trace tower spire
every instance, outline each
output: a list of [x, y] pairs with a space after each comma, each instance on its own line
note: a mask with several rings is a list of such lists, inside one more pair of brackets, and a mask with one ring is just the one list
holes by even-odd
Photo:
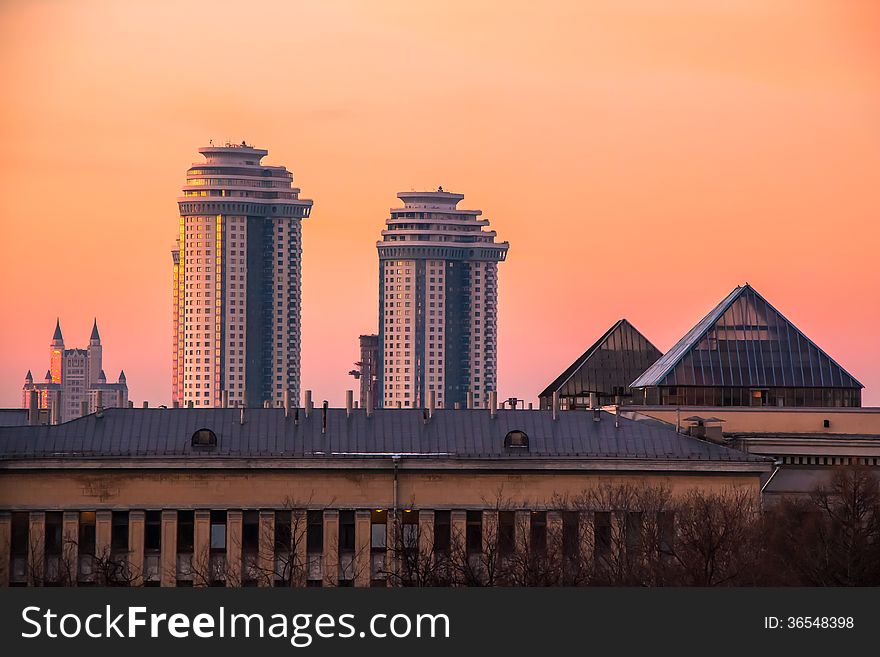
[[63, 341], [62, 332], [60, 326], [60, 318], [56, 318], [56, 326], [53, 337], [53, 341]]
[[90, 338], [91, 341], [100, 341], [100, 336], [98, 330], [96, 318], [94, 318], [93, 326]]

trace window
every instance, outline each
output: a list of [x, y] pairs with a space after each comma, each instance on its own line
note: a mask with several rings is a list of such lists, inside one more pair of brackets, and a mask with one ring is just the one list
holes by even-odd
[[226, 511], [212, 511], [210, 514], [210, 547], [211, 551], [226, 551]]
[[606, 559], [610, 556], [612, 540], [611, 512], [596, 512], [594, 515], [594, 554], [596, 559]]
[[111, 548], [113, 552], [120, 551], [128, 551], [128, 512], [120, 512], [112, 511], [111, 532]]
[[146, 511], [145, 516], [144, 545], [145, 551], [159, 552], [161, 549], [161, 511]]
[[479, 511], [467, 511], [466, 520], [466, 546], [468, 554], [476, 554], [482, 552], [482, 513]]
[[217, 443], [217, 438], [215, 433], [208, 429], [204, 428], [196, 431], [192, 436], [192, 446], [198, 448], [209, 448], [216, 447]]
[[338, 543], [340, 552], [353, 552], [355, 549], [355, 512], [351, 510], [339, 511], [339, 532]]
[[45, 554], [48, 556], [57, 556], [61, 554], [63, 541], [62, 534], [62, 522], [63, 516], [62, 512], [47, 512], [45, 515]]
[[307, 511], [307, 552], [311, 553], [323, 551], [323, 511]]
[[84, 511], [80, 513], [79, 521], [78, 548], [79, 556], [94, 555], [96, 544], [96, 513], [93, 511]]
[[259, 511], [249, 510], [251, 511], [244, 511], [242, 515], [242, 552], [253, 554], [257, 552], [259, 547]]
[[523, 448], [527, 450], [529, 446], [529, 439], [527, 434], [520, 430], [514, 430], [507, 433], [504, 443], [505, 448]]
[[192, 553], [194, 549], [194, 511], [178, 511], [177, 536], [177, 553]]
[[383, 551], [386, 549], [387, 541], [387, 511], [383, 510], [375, 510], [371, 512], [371, 550]]
[[434, 522], [434, 551], [439, 554], [448, 554], [451, 544], [451, 515], [450, 511], [435, 511]]

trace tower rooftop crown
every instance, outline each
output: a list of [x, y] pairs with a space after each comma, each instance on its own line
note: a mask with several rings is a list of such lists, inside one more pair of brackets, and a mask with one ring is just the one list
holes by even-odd
[[60, 318], [56, 318], [56, 326], [53, 337], [53, 340], [59, 340], [63, 341], [62, 332], [60, 326]]
[[206, 147], [199, 148], [199, 153], [205, 156], [208, 163], [238, 164], [259, 164], [262, 157], [267, 155], [268, 151], [264, 149], [258, 149], [243, 141], [239, 144], [235, 144], [230, 142], [226, 142], [222, 145], [214, 145], [213, 143]]
[[420, 192], [414, 191], [397, 193], [397, 197], [404, 201], [406, 207], [449, 208], [455, 208], [460, 201], [464, 198], [463, 194], [452, 193], [444, 190], [440, 186], [437, 191], [428, 191]]

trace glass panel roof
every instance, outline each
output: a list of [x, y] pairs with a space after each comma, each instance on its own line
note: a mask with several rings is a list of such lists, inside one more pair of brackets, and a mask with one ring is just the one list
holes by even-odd
[[800, 331], [750, 286], [746, 284], [734, 290], [661, 358], [631, 383], [631, 387], [673, 386], [793, 387], [862, 388], [861, 384]]

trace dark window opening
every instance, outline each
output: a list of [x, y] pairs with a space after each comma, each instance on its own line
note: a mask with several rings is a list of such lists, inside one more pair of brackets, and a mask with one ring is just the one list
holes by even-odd
[[307, 553], [323, 552], [323, 511], [307, 511]]
[[194, 511], [178, 511], [177, 534], [177, 553], [192, 553], [194, 549]]
[[145, 516], [144, 546], [145, 552], [159, 552], [161, 549], [161, 511], [146, 511]]
[[339, 527], [338, 544], [340, 552], [354, 552], [355, 548], [355, 513], [353, 510], [339, 511]]
[[435, 511], [434, 524], [434, 552], [442, 554], [448, 554], [451, 546], [451, 511]]
[[476, 554], [482, 552], [482, 512], [478, 511], [467, 511], [466, 520], [466, 549], [469, 554]]
[[507, 556], [511, 554], [515, 551], [515, 512], [511, 511], [500, 511], [498, 515], [498, 547], [500, 554]]

